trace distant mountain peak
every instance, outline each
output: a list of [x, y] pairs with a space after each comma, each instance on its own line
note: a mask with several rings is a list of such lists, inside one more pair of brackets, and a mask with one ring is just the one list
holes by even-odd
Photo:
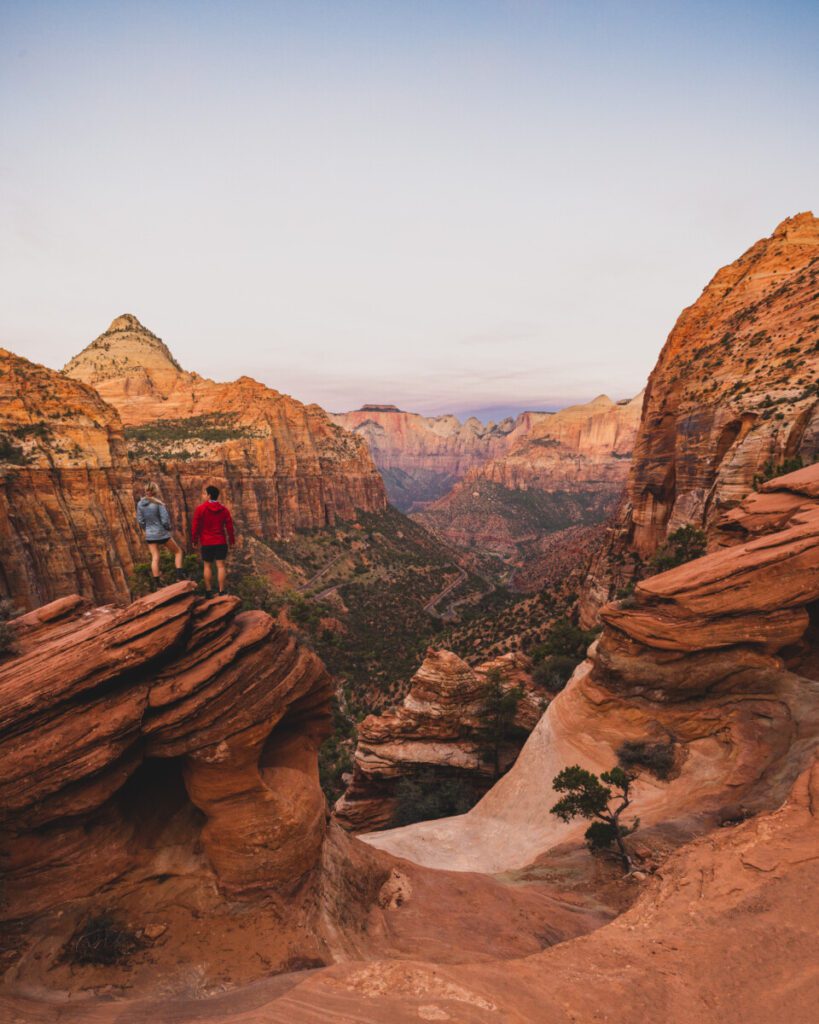
[[135, 315], [126, 313], [115, 318], [104, 332], [64, 366], [63, 373], [92, 384], [114, 377], [121, 377], [136, 369], [169, 374], [174, 376], [184, 372], [165, 343], [141, 323]]

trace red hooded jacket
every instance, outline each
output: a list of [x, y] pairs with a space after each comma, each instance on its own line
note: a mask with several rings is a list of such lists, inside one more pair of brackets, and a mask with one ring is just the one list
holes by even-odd
[[227, 542], [232, 546], [235, 542], [234, 528], [231, 515], [228, 509], [219, 502], [209, 500], [199, 505], [194, 512], [191, 532], [194, 545], [199, 544], [203, 546], [221, 545]]

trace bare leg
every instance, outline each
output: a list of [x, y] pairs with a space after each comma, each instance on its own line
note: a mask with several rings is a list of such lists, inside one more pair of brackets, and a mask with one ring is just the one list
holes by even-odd
[[177, 569], [181, 569], [183, 564], [183, 551], [173, 538], [170, 538], [166, 543], [168, 548], [174, 555], [175, 566]]
[[212, 591], [212, 563], [207, 561], [203, 563], [203, 569], [205, 589], [208, 591]]
[[226, 579], [226, 565], [224, 560], [216, 560], [217, 570], [219, 592], [222, 593], [224, 590]]
[[148, 545], [151, 555], [151, 573], [154, 578], [158, 579], [160, 575], [160, 546], [156, 543], [149, 543]]

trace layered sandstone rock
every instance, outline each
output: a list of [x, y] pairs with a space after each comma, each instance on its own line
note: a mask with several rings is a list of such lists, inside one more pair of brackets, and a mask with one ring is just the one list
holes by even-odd
[[133, 481], [119, 416], [89, 386], [32, 363], [5, 350], [0, 352], [0, 593], [21, 608], [27, 608], [78, 591], [102, 601], [122, 601], [128, 599], [128, 576], [143, 546], [134, 521]]
[[506, 655], [472, 668], [452, 652], [430, 648], [421, 666], [411, 680], [410, 689], [401, 705], [379, 716], [369, 715], [359, 726], [353, 780], [334, 810], [339, 823], [353, 831], [369, 831], [388, 826], [396, 807], [396, 783], [430, 770], [443, 777], [455, 777], [468, 781], [477, 797], [493, 783], [496, 769], [482, 736], [485, 720], [487, 673], [494, 670], [500, 673], [504, 691], [519, 687], [524, 692], [515, 712], [514, 729], [499, 751], [499, 771], [507, 770], [516, 757], [525, 738], [538, 721], [547, 701], [547, 693], [532, 682], [530, 659], [520, 653]]
[[645, 772], [637, 783], [634, 809], [645, 826], [658, 822], [702, 828], [728, 817], [772, 808], [781, 802], [819, 740], [819, 644], [815, 624], [819, 602], [819, 468], [819, 464], [771, 482], [760, 495], [753, 494], [720, 528], [730, 534], [732, 545], [639, 584], [632, 598], [603, 609], [604, 631], [569, 684], [551, 703], [509, 773], [465, 816], [367, 836], [370, 844], [434, 867], [495, 871], [523, 865], [551, 846], [578, 836], [582, 827], [559, 822], [548, 812], [556, 798], [549, 781], [565, 766], [577, 763], [599, 772], [614, 764], [624, 741], [674, 744], [676, 771], [666, 783]]
[[756, 478], [772, 476], [798, 463], [811, 463], [819, 453], [819, 220], [808, 212], [785, 220], [777, 229], [715, 275], [698, 300], [680, 315], [650, 376], [626, 494], [610, 544], [594, 567], [584, 600], [584, 620], [590, 624], [603, 602], [636, 572], [635, 560], [649, 560], [669, 533], [688, 523], [710, 532], [718, 517], [752, 490]]
[[237, 613], [237, 598], [196, 599], [192, 582], [166, 588], [119, 611], [90, 608], [78, 597], [64, 599], [14, 621], [19, 653], [0, 663], [3, 715], [0, 724], [0, 835], [5, 881], [1, 920], [28, 916], [73, 900], [91, 898], [126, 872], [138, 877], [162, 851], [157, 830], [176, 821], [172, 845], [205, 854], [201, 866], [226, 893], [245, 894], [263, 887], [271, 896], [293, 893], [317, 866], [325, 829], [325, 802], [318, 782], [317, 747], [328, 731], [331, 682], [320, 661], [262, 612]]
[[65, 366], [64, 374], [91, 384], [119, 412], [126, 427], [129, 453], [140, 484], [149, 478], [157, 480], [180, 530], [187, 531], [192, 510], [200, 500], [203, 484], [214, 483], [223, 490], [241, 532], [270, 543], [293, 535], [297, 529], [330, 527], [339, 519], [354, 520], [357, 510], [380, 511], [387, 507], [383, 484], [363, 441], [332, 423], [325, 412], [315, 404], [307, 406], [245, 376], [224, 385], [181, 370], [165, 345], [129, 314], [116, 319], [108, 330]]
[[627, 478], [642, 405], [642, 393], [629, 402], [615, 403], [603, 395], [584, 405], [570, 407], [553, 414], [527, 413], [519, 417], [514, 430], [507, 437], [507, 451], [469, 472], [451, 492], [415, 516], [428, 528], [459, 547], [486, 551], [529, 569], [538, 552], [531, 549], [548, 532], [602, 521], [617, 505]]
[[516, 428], [516, 421], [511, 418], [485, 426], [473, 416], [462, 423], [453, 415], [429, 417], [403, 411], [394, 406], [369, 404], [356, 411], [330, 415], [334, 422], [365, 439], [376, 465], [384, 478], [390, 501], [400, 510], [406, 512], [417, 511], [446, 493], [468, 472], [506, 449], [509, 437]]

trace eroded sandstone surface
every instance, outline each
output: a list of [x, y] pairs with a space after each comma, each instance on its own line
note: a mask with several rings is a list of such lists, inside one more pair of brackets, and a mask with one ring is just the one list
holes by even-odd
[[[398, 707], [366, 718], [359, 724], [352, 782], [334, 810], [340, 824], [353, 831], [371, 831], [388, 825], [395, 810], [397, 782], [431, 771], [441, 778], [457, 778], [468, 784], [476, 798], [494, 782], [496, 771], [506, 771], [517, 755], [526, 736], [538, 722], [550, 695], [532, 681], [530, 659], [521, 653], [509, 654], [472, 667], [450, 651], [431, 648], [410, 682], [409, 692]], [[497, 671], [501, 690], [519, 689], [521, 694], [507, 736], [499, 747], [497, 768], [485, 741], [487, 689], [487, 673]]]
[[82, 591], [104, 602], [128, 599], [128, 575], [143, 545], [134, 518], [133, 481], [120, 419], [92, 388], [4, 350], [0, 352], [0, 593], [22, 608], [31, 608], [60, 596]]
[[799, 463], [810, 464], [819, 452], [819, 219], [807, 212], [784, 220], [769, 237], [757, 242], [733, 263], [718, 271], [696, 302], [683, 311], [668, 338], [649, 380], [624, 501], [610, 543], [595, 562], [584, 598], [584, 621], [593, 622], [601, 605], [654, 554], [670, 532], [689, 523], [710, 533], [720, 516], [752, 490], [755, 480], [774, 477]]

